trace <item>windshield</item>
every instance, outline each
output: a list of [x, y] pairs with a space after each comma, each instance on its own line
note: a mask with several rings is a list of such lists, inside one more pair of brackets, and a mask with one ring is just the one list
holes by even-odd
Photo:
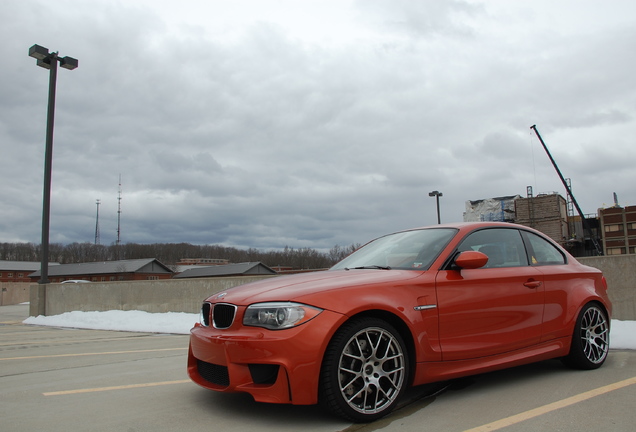
[[330, 270], [367, 268], [388, 269], [404, 269], [427, 270], [435, 259], [456, 233], [456, 228], [430, 228], [428, 229], [415, 230], [391, 234], [374, 240], [353, 253], [332, 267]]

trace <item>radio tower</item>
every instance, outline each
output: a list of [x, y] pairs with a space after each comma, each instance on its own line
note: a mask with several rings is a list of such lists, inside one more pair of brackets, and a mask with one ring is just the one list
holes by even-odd
[[96, 205], [97, 209], [96, 216], [95, 236], [94, 244], [96, 245], [100, 244], [99, 224], [99, 211], [100, 201], [98, 198], [96, 201]]
[[121, 217], [121, 206], [122, 192], [121, 177], [121, 173], [119, 176], [118, 203], [117, 222], [117, 237], [116, 244], [119, 250], [120, 243], [121, 239], [120, 238], [121, 231], [120, 227]]

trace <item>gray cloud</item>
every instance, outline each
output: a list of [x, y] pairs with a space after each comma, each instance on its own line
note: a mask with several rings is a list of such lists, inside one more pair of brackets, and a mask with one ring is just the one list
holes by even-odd
[[[34, 42], [80, 59], [79, 69], [59, 72], [55, 135], [51, 242], [93, 241], [96, 199], [100, 199], [100, 231], [102, 244], [115, 241], [119, 174], [122, 178], [122, 241], [127, 242], [187, 242], [263, 248], [296, 247], [326, 248], [363, 242], [386, 232], [436, 222], [435, 200], [427, 196], [430, 190], [442, 190], [442, 220], [461, 221], [465, 200], [524, 193], [529, 184], [537, 191], [565, 191], [529, 126], [536, 123], [586, 212], [593, 213], [617, 192], [624, 204], [633, 203], [634, 161], [634, 61], [630, 55], [634, 32], [633, 5], [626, 1], [610, 9], [593, 2], [540, 3], [522, 6], [503, 1], [475, 2], [322, 2], [297, 12], [293, 3], [270, 3], [266, 13], [259, 3], [207, 2], [205, 6], [187, 2], [177, 14], [164, 2], [61, 1], [54, 4], [32, 0], [11, 0], [0, 3], [7, 25], [0, 28], [0, 55], [9, 60], [0, 73], [0, 180], [0, 241], [39, 241], [47, 74], [25, 55]], [[299, 19], [307, 29], [320, 29], [322, 34], [305, 33]]]

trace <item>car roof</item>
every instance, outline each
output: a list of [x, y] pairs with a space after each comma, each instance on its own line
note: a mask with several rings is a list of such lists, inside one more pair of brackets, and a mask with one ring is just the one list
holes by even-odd
[[491, 228], [498, 227], [520, 229], [530, 231], [545, 236], [543, 233], [527, 226], [508, 222], [456, 222], [452, 223], [448, 223], [424, 226], [407, 229], [395, 232], [405, 232], [424, 229], [447, 228], [453, 228], [465, 233], [466, 232], [481, 228]]

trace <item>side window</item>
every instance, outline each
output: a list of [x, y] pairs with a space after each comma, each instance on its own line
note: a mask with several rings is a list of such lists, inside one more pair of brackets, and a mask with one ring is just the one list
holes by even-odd
[[527, 238], [530, 245], [530, 261], [532, 265], [548, 265], [565, 264], [565, 256], [556, 247], [546, 240], [536, 234], [528, 232], [524, 232], [525, 237]]
[[458, 251], [467, 251], [472, 250], [481, 252], [488, 256], [488, 262], [483, 268], [528, 266], [528, 262], [523, 241], [518, 230], [506, 228], [491, 228], [477, 231], [468, 235], [460, 245]]

